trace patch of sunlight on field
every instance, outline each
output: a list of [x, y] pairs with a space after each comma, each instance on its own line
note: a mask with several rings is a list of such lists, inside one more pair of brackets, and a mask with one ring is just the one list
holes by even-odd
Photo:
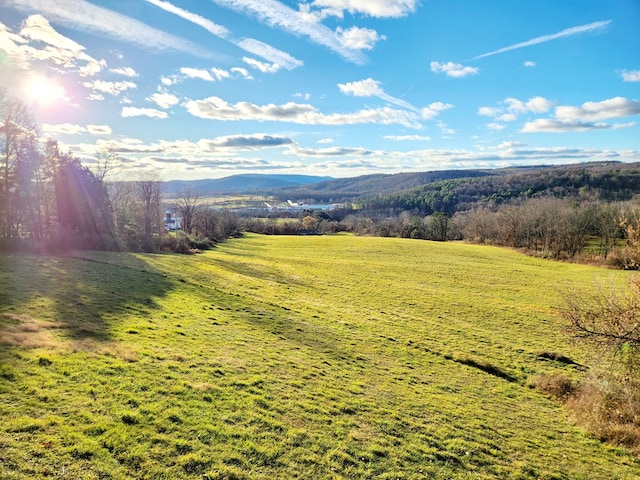
[[[66, 476], [82, 478], [579, 478], [639, 478], [640, 464], [626, 451], [608, 447], [584, 434], [567, 419], [562, 407], [527, 386], [527, 379], [541, 372], [559, 372], [576, 377], [589, 362], [589, 352], [568, 341], [555, 310], [560, 301], [557, 290], [566, 283], [591, 289], [597, 279], [623, 285], [628, 273], [536, 259], [504, 249], [461, 244], [348, 236], [276, 237], [249, 235], [220, 244], [215, 250], [193, 256], [90, 253], [78, 258], [5, 257], [0, 280], [4, 292], [0, 315], [0, 330], [16, 324], [16, 315], [59, 323], [54, 344], [34, 345], [0, 344], [0, 407], [0, 477]], [[574, 365], [541, 358], [540, 352], [556, 352], [574, 360]], [[64, 306], [74, 296], [84, 296], [83, 307]]]

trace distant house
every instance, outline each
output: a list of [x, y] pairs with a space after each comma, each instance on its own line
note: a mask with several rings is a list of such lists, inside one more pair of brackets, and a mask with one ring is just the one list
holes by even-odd
[[178, 217], [174, 217], [170, 211], [166, 211], [164, 222], [166, 231], [176, 231], [181, 229], [182, 218]]

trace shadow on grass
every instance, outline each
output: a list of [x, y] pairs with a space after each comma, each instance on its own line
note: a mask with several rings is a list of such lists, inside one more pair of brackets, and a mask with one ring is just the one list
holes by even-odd
[[121, 316], [136, 312], [142, 315], [157, 307], [156, 299], [165, 295], [173, 287], [165, 275], [151, 267], [137, 256], [123, 253], [95, 252], [83, 252], [75, 256], [62, 257], [13, 254], [9, 255], [0, 254], [0, 347], [8, 345], [27, 347], [48, 346], [56, 343], [54, 332], [70, 340], [80, 340], [109, 341], [112, 336], [111, 329]]

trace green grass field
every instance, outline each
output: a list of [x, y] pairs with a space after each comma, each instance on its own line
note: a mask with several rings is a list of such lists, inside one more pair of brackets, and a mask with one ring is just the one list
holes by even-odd
[[[0, 256], [0, 478], [174, 479], [375, 478], [640, 479], [640, 461], [623, 449], [605, 445], [574, 425], [563, 406], [527, 385], [535, 374], [561, 372], [570, 377], [584, 374], [580, 368], [593, 360], [585, 347], [571, 342], [555, 309], [560, 303], [558, 290], [568, 285], [589, 289], [597, 281], [625, 285], [628, 273], [536, 259], [506, 249], [462, 244], [347, 236], [275, 237], [249, 235], [220, 244], [215, 250], [192, 256], [83, 252], [72, 257]], [[554, 352], [572, 359], [575, 364], [544, 359], [542, 352]]]

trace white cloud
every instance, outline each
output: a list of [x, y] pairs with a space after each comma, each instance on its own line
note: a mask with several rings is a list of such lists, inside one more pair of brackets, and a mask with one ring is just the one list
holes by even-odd
[[480, 115], [492, 117], [496, 117], [500, 114], [502, 110], [500, 108], [496, 107], [480, 107], [478, 110], [478, 115]]
[[138, 77], [138, 74], [133, 68], [129, 67], [126, 67], [122, 68], [116, 68], [108, 70], [112, 73], [121, 75], [132, 78], [137, 77]]
[[204, 69], [199, 69], [186, 67], [182, 67], [180, 70], [181, 73], [187, 77], [193, 79], [199, 79], [212, 82], [215, 80], [209, 71]]
[[102, 125], [88, 124], [86, 127], [88, 133], [89, 133], [93, 135], [112, 135], [112, 128], [106, 125]]
[[575, 132], [582, 132], [586, 131], [610, 129], [611, 125], [604, 123], [595, 123], [585, 122], [578, 120], [537, 119], [531, 122], [526, 122], [522, 130], [523, 133], [539, 133], [543, 132], [550, 133]]
[[450, 128], [446, 123], [442, 122], [437, 122], [436, 124], [440, 129], [443, 135], [447, 135], [448, 136], [453, 135], [455, 134], [455, 130]]
[[640, 101], [636, 100], [630, 100], [620, 97], [613, 98], [598, 102], [585, 102], [581, 107], [569, 106], [556, 106], [555, 115], [558, 120], [578, 120], [587, 122], [608, 119], [639, 115], [640, 113]]
[[198, 146], [205, 151], [214, 151], [220, 149], [225, 149], [252, 150], [293, 145], [296, 143], [290, 138], [282, 135], [256, 134], [250, 134], [248, 135], [239, 135], [221, 136], [214, 139], [204, 139], [197, 142]]
[[487, 129], [495, 131], [500, 131], [505, 129], [507, 125], [491, 122], [493, 123], [490, 123], [486, 124]]
[[157, 92], [148, 97], [147, 99], [157, 104], [161, 108], [166, 109], [179, 103], [179, 98], [171, 93], [165, 92]]
[[612, 23], [610, 19], [605, 21], [599, 21], [584, 25], [568, 28], [554, 34], [546, 35], [534, 38], [527, 41], [508, 46], [503, 48], [476, 56], [471, 60], [476, 60], [509, 51], [526, 47], [543, 43], [554, 40], [584, 33], [594, 32], [604, 30]]
[[340, 16], [342, 11], [347, 11], [352, 14], [359, 13], [374, 17], [402, 17], [414, 12], [418, 4], [418, 0], [313, 0], [311, 5], [315, 7], [327, 9], [335, 15]]
[[535, 113], [543, 113], [548, 111], [553, 107], [553, 102], [550, 101], [542, 97], [538, 96], [529, 99], [526, 103], [526, 110]]
[[[392, 96], [388, 94], [380, 87], [380, 82], [379, 82], [371, 78], [354, 82], [350, 82], [342, 84], [338, 84], [338, 87], [343, 94], [359, 97], [369, 97], [374, 96], [394, 105], [413, 111], [417, 113], [419, 110], [408, 102]], [[423, 117], [427, 119], [432, 117]]]
[[162, 76], [160, 80], [163, 85], [167, 86], [171, 86], [176, 84], [180, 82], [181, 81], [179, 76], [175, 75], [170, 75], [172, 76]]
[[531, 68], [536, 67], [536, 62], [532, 61], [525, 61], [523, 64], [524, 67]]
[[168, 116], [167, 112], [161, 111], [156, 109], [148, 108], [127, 107], [123, 107], [121, 113], [122, 117], [126, 118], [130, 117], [145, 116], [152, 118], [166, 119]]
[[377, 81], [370, 78], [361, 81], [351, 82], [337, 85], [342, 93], [360, 97], [379, 96], [384, 94], [384, 92], [380, 87], [380, 82]]
[[334, 143], [334, 139], [332, 138], [324, 138], [317, 141], [318, 144], [330, 144]]
[[217, 68], [213, 67], [215, 68], [211, 68], [211, 71], [216, 79], [219, 81], [230, 77], [230, 72], [223, 69]]
[[345, 30], [340, 27], [337, 28], [336, 33], [341, 42], [349, 49], [360, 50], [371, 50], [375, 47], [376, 43], [382, 40], [386, 40], [385, 35], [380, 35], [374, 30], [366, 28], [354, 27]]
[[367, 59], [360, 51], [346, 47], [334, 32], [324, 25], [316, 21], [311, 21], [303, 14], [276, 0], [211, 0], [215, 3], [223, 7], [229, 8], [241, 13], [253, 16], [271, 27], [276, 27], [298, 36], [305, 36], [315, 43], [325, 47], [338, 54], [348, 61], [358, 64], [363, 64]]
[[293, 145], [289, 150], [285, 152], [286, 154], [307, 157], [325, 157], [348, 156], [363, 156], [370, 155], [372, 152], [366, 149], [358, 147], [357, 148], [349, 147], [329, 147], [317, 149], [307, 148], [303, 148], [297, 145]]
[[455, 78], [462, 78], [470, 75], [474, 75], [478, 74], [479, 70], [477, 67], [464, 66], [464, 65], [452, 62], [440, 63], [436, 61], [432, 61], [430, 64], [431, 71], [435, 73], [445, 73], [447, 76]]
[[249, 80], [253, 80], [253, 78], [249, 73], [247, 69], [240, 67], [232, 67], [230, 70], [231, 72], [240, 74], [244, 78]]
[[12, 33], [10, 29], [0, 22], [0, 49], [9, 60], [8, 64], [21, 69], [28, 69], [32, 61], [51, 61], [56, 67], [78, 72], [82, 76], [94, 76], [106, 66], [105, 60], [98, 60], [85, 53], [85, 47], [57, 32], [50, 24], [48, 20], [41, 15], [30, 15], [23, 23], [19, 34]]
[[421, 128], [416, 114], [409, 111], [389, 108], [367, 109], [351, 113], [345, 113], [323, 114], [311, 105], [291, 102], [281, 105], [270, 104], [266, 105], [257, 105], [247, 102], [239, 102], [233, 105], [218, 97], [210, 97], [202, 100], [191, 100], [185, 103], [186, 110], [196, 117], [227, 121], [232, 120], [270, 121], [288, 122], [298, 124], [323, 125], [384, 124], [399, 124], [411, 128]]
[[440, 102], [434, 102], [421, 110], [421, 114], [422, 118], [427, 120], [432, 119], [439, 115], [440, 112], [447, 110], [454, 106], [451, 104]]
[[111, 95], [116, 96], [125, 91], [131, 89], [135, 89], [138, 87], [135, 83], [128, 81], [112, 82], [100, 80], [93, 80], [95, 81], [85, 82], [84, 81], [83, 86], [89, 88], [94, 92], [99, 92], [106, 93]]
[[303, 66], [303, 62], [300, 60], [283, 51], [255, 39], [250, 38], [246, 38], [234, 43], [244, 50], [260, 57], [277, 66], [286, 70], [291, 70]]
[[624, 70], [622, 74], [623, 81], [628, 82], [640, 82], [640, 70], [628, 71]]
[[382, 138], [389, 140], [400, 141], [430, 141], [431, 137], [427, 136], [415, 135], [387, 135]]
[[251, 67], [264, 73], [276, 73], [280, 68], [279, 64], [266, 63], [252, 58], [246, 57], [241, 58], [245, 63]]
[[49, 20], [69, 28], [94, 34], [106, 36], [142, 47], [158, 51], [173, 50], [207, 58], [211, 56], [210, 52], [191, 42], [151, 27], [139, 21], [105, 8], [97, 6], [84, 0], [74, 0], [72, 9], [67, 3], [56, 0], [4, 0], [4, 4], [28, 12], [35, 10], [45, 15]]
[[478, 115], [488, 116], [503, 122], [508, 122], [516, 120], [520, 114], [529, 113], [544, 113], [550, 110], [553, 106], [553, 102], [543, 97], [537, 96], [524, 101], [511, 97], [509, 97], [502, 101], [500, 107], [491, 107], [483, 106], [478, 109]]

